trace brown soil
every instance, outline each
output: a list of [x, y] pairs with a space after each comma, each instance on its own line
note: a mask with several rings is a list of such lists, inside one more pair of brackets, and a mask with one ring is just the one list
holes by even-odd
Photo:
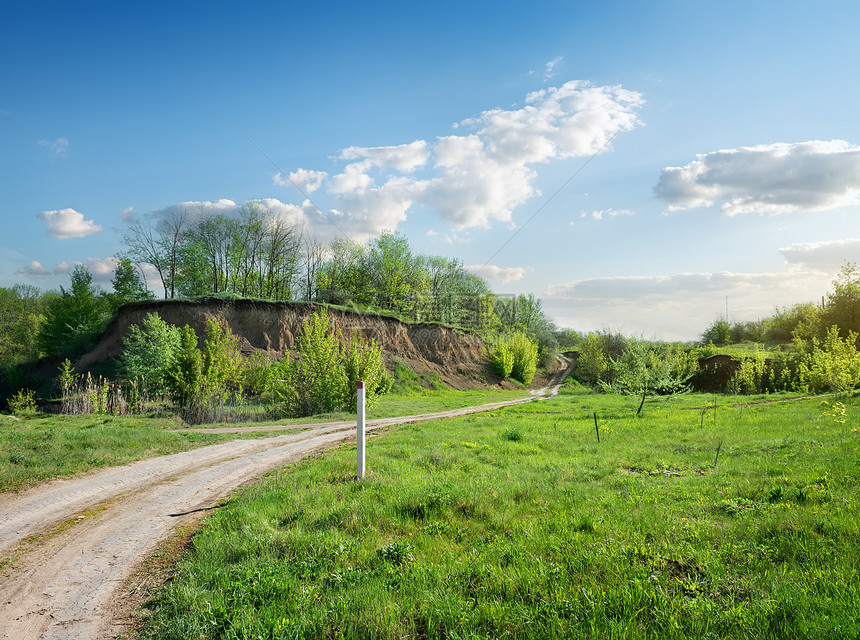
[[[94, 349], [75, 364], [79, 370], [120, 354], [123, 347], [122, 341], [132, 324], [139, 324], [147, 314], [157, 312], [167, 323], [179, 326], [187, 324], [203, 337], [207, 319], [214, 318], [238, 336], [244, 354], [266, 353], [279, 357], [293, 350], [305, 320], [321, 307], [308, 303], [282, 303], [246, 300], [199, 302], [165, 300], [161, 301], [129, 303], [120, 308], [116, 317]], [[346, 338], [356, 331], [366, 338], [372, 338], [380, 345], [387, 366], [391, 371], [395, 362], [400, 362], [419, 374], [437, 373], [448, 386], [457, 389], [484, 388], [490, 386], [514, 389], [513, 383], [501, 380], [490, 365], [486, 345], [480, 337], [469, 332], [434, 323], [405, 323], [395, 318], [328, 307], [328, 314], [336, 331]]]

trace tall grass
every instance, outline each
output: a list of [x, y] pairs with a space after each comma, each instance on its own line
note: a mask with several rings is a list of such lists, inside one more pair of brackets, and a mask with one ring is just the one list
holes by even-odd
[[[178, 568], [177, 576], [154, 600], [145, 638], [496, 638], [501, 637], [858, 638], [860, 590], [860, 435], [854, 431], [860, 417], [855, 399], [845, 399], [839, 412], [817, 400], [758, 406], [721, 398], [717, 419], [701, 420], [705, 396], [651, 399], [638, 419], [636, 400], [569, 389], [556, 399], [457, 419], [411, 425], [369, 441], [367, 457], [369, 477], [354, 481], [354, 447], [346, 446], [324, 458], [279, 472], [237, 495], [209, 520]], [[600, 444], [594, 434], [594, 412], [600, 423]]]

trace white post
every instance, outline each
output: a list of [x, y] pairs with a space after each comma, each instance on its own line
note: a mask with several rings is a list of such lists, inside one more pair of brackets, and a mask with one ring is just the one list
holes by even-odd
[[365, 475], [365, 387], [363, 381], [357, 381], [357, 479], [363, 479]]

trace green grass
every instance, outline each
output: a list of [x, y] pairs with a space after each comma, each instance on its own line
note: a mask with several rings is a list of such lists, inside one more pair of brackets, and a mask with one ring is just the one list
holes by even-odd
[[[855, 399], [822, 399], [755, 405], [752, 398], [729, 398], [697, 395], [650, 399], [636, 419], [637, 399], [592, 394], [574, 386], [552, 400], [461, 418], [410, 425], [368, 441], [368, 478], [354, 481], [355, 448], [345, 445], [324, 458], [282, 470], [238, 494], [208, 520], [172, 579], [151, 605], [145, 638], [555, 638], [856, 638], [860, 633], [860, 432], [860, 410]], [[595, 435], [594, 412], [599, 416], [600, 444]], [[832, 404], [844, 403], [844, 417]]]
[[94, 415], [76, 416], [45, 415], [41, 414], [18, 421], [8, 416], [0, 416], [0, 491], [18, 490], [53, 477], [72, 475], [92, 469], [124, 464], [133, 461], [182, 451], [227, 440], [230, 436], [194, 433], [174, 433], [167, 430], [178, 426], [176, 419], [147, 417], [119, 417]]
[[[54, 477], [73, 475], [93, 469], [119, 465], [142, 459], [179, 452], [240, 437], [245, 438], [269, 437], [278, 433], [221, 434], [184, 431], [180, 420], [168, 414], [157, 416], [126, 416], [92, 415], [74, 416], [38, 414], [20, 420], [0, 415], [0, 491], [19, 490]], [[368, 419], [425, 413], [522, 397], [527, 392], [486, 390], [456, 391], [445, 389], [418, 396], [387, 395], [368, 415]], [[264, 421], [242, 424], [249, 426], [256, 424], [281, 424], [287, 429], [292, 426], [332, 420], [355, 420], [355, 414], [339, 413], [298, 420]], [[226, 425], [213, 423], [212, 428]]]

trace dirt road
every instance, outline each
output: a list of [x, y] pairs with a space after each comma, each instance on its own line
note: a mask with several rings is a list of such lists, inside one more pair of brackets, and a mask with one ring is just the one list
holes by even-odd
[[[199, 518], [225, 498], [235, 488], [271, 470], [355, 437], [355, 423], [331, 423], [308, 426], [305, 431], [256, 440], [239, 440], [96, 472], [80, 478], [53, 481], [18, 494], [0, 494], [0, 637], [21, 640], [40, 638], [80, 640], [114, 638], [123, 631], [125, 622], [112, 617], [115, 600], [121, 596], [121, 588], [133, 571], [175, 527]], [[531, 401], [535, 396], [553, 394], [564, 375], [560, 374], [532, 397], [431, 414], [369, 421], [368, 431], [392, 425], [475, 413]], [[257, 430], [284, 430], [283, 426], [250, 428]]]

